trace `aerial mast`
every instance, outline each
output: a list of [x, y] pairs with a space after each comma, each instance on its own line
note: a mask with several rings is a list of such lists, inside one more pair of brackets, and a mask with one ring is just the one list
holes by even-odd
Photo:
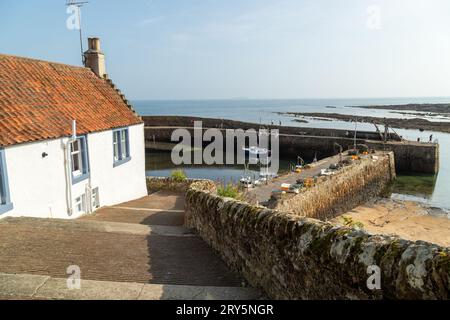
[[81, 52], [82, 62], [84, 65], [84, 59], [83, 40], [82, 34], [81, 19], [81, 9], [84, 5], [90, 3], [86, 1], [68, 0], [66, 2], [66, 6], [69, 7], [77, 7], [77, 11], [76, 9], [77, 14], [78, 26], [79, 32], [80, 46]]

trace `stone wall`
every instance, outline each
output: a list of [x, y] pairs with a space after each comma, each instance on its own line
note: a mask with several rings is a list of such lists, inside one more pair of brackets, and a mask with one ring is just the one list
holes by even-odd
[[336, 175], [325, 177], [320, 177], [313, 187], [304, 191], [297, 195], [289, 194], [282, 196], [281, 199], [271, 203], [270, 208], [282, 211], [290, 212], [297, 215], [319, 219], [325, 221], [332, 218], [349, 211], [375, 197], [383, 194], [390, 185], [396, 176], [395, 169], [394, 156], [392, 152], [389, 153], [377, 153], [373, 160], [371, 156], [356, 161], [351, 165], [340, 169]]
[[440, 152], [439, 144], [416, 142], [403, 143], [397, 142], [391, 142], [386, 144], [379, 142], [371, 141], [366, 144], [371, 148], [379, 150], [388, 150], [394, 152], [396, 163], [396, 168], [398, 172], [416, 172], [428, 174], [436, 174], [439, 172], [440, 160], [439, 152]]
[[[144, 116], [143, 119], [147, 127], [193, 127], [195, 121], [201, 121], [204, 128], [236, 129], [239, 128], [244, 130], [253, 129], [258, 130], [261, 126], [261, 124], [222, 119], [180, 116]], [[294, 127], [273, 125], [262, 125], [268, 129], [278, 129], [280, 133], [287, 134], [316, 136], [329, 137], [333, 137], [354, 138], [353, 134], [347, 130], [320, 128]], [[381, 139], [379, 133], [368, 131], [357, 131], [357, 138], [362, 139], [379, 140]], [[391, 139], [400, 140], [399, 136], [393, 133], [389, 133]]]
[[[292, 215], [219, 197], [203, 186], [199, 191], [194, 183], [187, 192], [186, 201], [186, 225], [197, 230], [200, 236], [216, 250], [232, 269], [242, 274], [252, 286], [262, 288], [272, 299], [450, 299], [450, 249], [423, 242], [413, 242], [387, 236], [370, 235], [363, 231], [344, 227], [339, 227], [317, 220]], [[367, 288], [368, 267], [377, 265], [381, 271], [381, 290], [371, 290]]]
[[215, 185], [212, 181], [206, 180], [187, 179], [184, 181], [178, 181], [172, 178], [156, 177], [147, 177], [147, 189], [149, 194], [159, 191], [168, 191], [184, 193], [191, 185], [191, 184], [195, 182], [198, 188], [202, 185], [209, 190], [215, 189]]
[[[296, 160], [299, 155], [304, 159], [311, 160], [316, 156], [319, 158], [323, 158], [335, 155], [338, 151], [335, 144], [339, 144], [346, 150], [353, 147], [355, 139], [344, 137], [340, 131], [332, 132], [326, 132], [318, 131], [324, 129], [316, 129], [306, 132], [307, 128], [296, 128], [295, 134], [282, 133], [279, 137], [280, 149], [280, 154], [283, 158]], [[397, 172], [412, 172], [430, 174], [436, 174], [439, 170], [439, 144], [409, 141], [391, 141], [384, 143], [380, 141], [363, 139], [361, 136], [357, 141], [358, 144], [365, 144], [372, 148], [379, 150], [386, 150], [393, 151], [395, 155]], [[145, 128], [146, 148], [156, 150], [171, 150], [175, 144], [170, 141], [174, 128], [152, 128], [151, 126]], [[160, 143], [167, 144], [173, 143], [161, 149]], [[192, 136], [193, 138], [193, 129], [188, 129]], [[361, 133], [362, 137], [370, 134]], [[320, 134], [328, 134], [331, 136], [323, 136]], [[300, 131], [306, 131], [301, 135]]]

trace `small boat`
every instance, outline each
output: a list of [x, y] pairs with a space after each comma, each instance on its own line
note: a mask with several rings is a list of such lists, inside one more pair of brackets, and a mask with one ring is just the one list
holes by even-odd
[[257, 179], [253, 181], [254, 186], [259, 186], [265, 183], [267, 180], [259, 179]]
[[328, 169], [323, 169], [322, 168], [321, 173], [320, 175], [323, 176], [331, 176], [336, 174], [336, 172], [332, 170]]
[[269, 150], [265, 148], [261, 148], [254, 146], [249, 147], [251, 148], [242, 148], [242, 149], [245, 153], [246, 156], [255, 155], [253, 156], [263, 155], [267, 155], [269, 154]]
[[246, 188], [250, 188], [254, 187], [254, 185], [252, 179], [249, 177], [242, 177], [240, 180], [241, 185]]

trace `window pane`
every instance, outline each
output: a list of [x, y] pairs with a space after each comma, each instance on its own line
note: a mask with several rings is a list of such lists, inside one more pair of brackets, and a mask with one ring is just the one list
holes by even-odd
[[72, 144], [71, 148], [71, 152], [78, 152], [80, 150], [79, 145], [79, 140], [75, 141]]
[[72, 170], [73, 172], [77, 171], [81, 171], [80, 162], [80, 157], [79, 153], [77, 153], [72, 155]]
[[117, 161], [119, 160], [119, 144], [116, 142], [114, 145], [114, 160]]
[[117, 161], [119, 160], [119, 131], [115, 131], [114, 133], [113, 131], [113, 150], [114, 160]]
[[78, 141], [73, 142], [72, 145], [71, 162], [72, 160], [72, 172], [78, 175], [82, 174], [84, 173], [83, 168], [84, 170], [83, 161], [83, 153], [86, 150], [81, 147], [83, 142], [81, 141], [82, 137], [76, 140]]
[[127, 147], [126, 140], [122, 139], [121, 144], [121, 153], [122, 159], [126, 158], [127, 156], [127, 149], [126, 151]]
[[127, 158], [129, 156], [128, 145], [128, 131], [127, 129], [123, 129], [121, 135], [121, 144], [122, 156], [123, 158]]

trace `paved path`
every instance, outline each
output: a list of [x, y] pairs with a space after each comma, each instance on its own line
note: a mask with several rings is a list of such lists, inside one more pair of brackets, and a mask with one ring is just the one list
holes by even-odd
[[[19, 298], [72, 298], [95, 297], [95, 292], [99, 292], [97, 298], [119, 298], [121, 291], [124, 299], [135, 297], [134, 286], [146, 290], [139, 298], [173, 298], [180, 297], [195, 298], [209, 296], [225, 297], [228, 291], [241, 297], [254, 298], [259, 295], [254, 289], [242, 288], [243, 279], [238, 275], [230, 271], [225, 264], [204, 241], [190, 230], [183, 227], [184, 213], [184, 195], [165, 193], [158, 193], [148, 197], [113, 207], [101, 208], [96, 214], [72, 221], [51, 219], [11, 218], [0, 220], [0, 273], [5, 276], [0, 278], [0, 297], [14, 294]], [[26, 294], [20, 291], [21, 285], [20, 279], [9, 280], [12, 274], [22, 275], [26, 279], [30, 279], [34, 276], [52, 279], [47, 285], [59, 292], [48, 292], [39, 296]], [[63, 290], [67, 268], [75, 264], [80, 267], [82, 281], [97, 287], [88, 292], [68, 292]], [[109, 296], [108, 288], [116, 286], [127, 288]], [[128, 296], [127, 290], [133, 291]], [[148, 289], [153, 293], [146, 294]]]
[[46, 276], [23, 274], [0, 274], [0, 300], [16, 299], [19, 300], [236, 300], [259, 299], [260, 295], [256, 290], [249, 288], [227, 287], [199, 286], [163, 285], [103, 281], [81, 280], [79, 289], [74, 288], [69, 289], [66, 278], [57, 278]]

